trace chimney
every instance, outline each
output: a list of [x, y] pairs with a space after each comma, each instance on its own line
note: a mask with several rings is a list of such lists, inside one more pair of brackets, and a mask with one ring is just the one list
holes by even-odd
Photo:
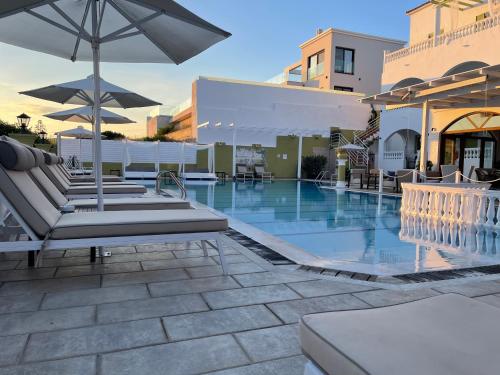
[[316, 36], [322, 34], [323, 33], [323, 29], [319, 28], [316, 30]]

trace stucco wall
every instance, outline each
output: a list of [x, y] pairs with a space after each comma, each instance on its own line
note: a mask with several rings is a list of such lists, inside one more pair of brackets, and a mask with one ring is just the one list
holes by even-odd
[[[310, 131], [328, 136], [331, 127], [360, 130], [365, 129], [370, 115], [370, 106], [359, 103], [360, 95], [348, 93], [338, 93], [316, 89], [285, 87], [279, 85], [200, 78], [196, 83], [196, 117], [199, 124], [210, 123], [207, 127], [197, 129], [199, 143], [225, 142], [232, 145], [234, 128], [236, 131], [236, 144], [243, 145], [259, 144], [265, 147], [276, 147], [276, 137], [277, 133], [293, 134], [302, 131]], [[228, 125], [232, 123], [236, 125], [232, 128]], [[216, 127], [217, 122], [221, 125]]]

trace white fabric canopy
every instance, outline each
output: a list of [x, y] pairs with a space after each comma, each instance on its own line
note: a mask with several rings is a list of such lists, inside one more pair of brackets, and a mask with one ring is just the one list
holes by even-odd
[[[82, 123], [93, 123], [93, 108], [89, 106], [84, 106], [86, 107], [75, 108], [68, 110], [53, 113], [44, 115], [46, 117], [57, 120], [62, 121], [68, 121]], [[125, 124], [134, 123], [136, 122], [125, 117], [104, 109], [101, 109], [100, 113], [102, 122], [108, 124]]]
[[344, 145], [336, 148], [339, 150], [354, 150], [352, 151], [364, 150], [364, 148], [358, 145], [352, 144], [353, 143], [349, 143]]
[[71, 129], [66, 130], [55, 133], [56, 135], [60, 136], [77, 138], [78, 139], [92, 139], [93, 137], [93, 132], [84, 128], [82, 127], [84, 126], [78, 126], [77, 128]]
[[[59, 84], [55, 84], [37, 89], [20, 92], [20, 94], [26, 95], [63, 104], [89, 105], [93, 106], [94, 88], [93, 74], [84, 79]], [[149, 106], [160, 105], [162, 104], [135, 93], [110, 83], [101, 78], [100, 83], [101, 103], [101, 107], [127, 108], [146, 107]]]

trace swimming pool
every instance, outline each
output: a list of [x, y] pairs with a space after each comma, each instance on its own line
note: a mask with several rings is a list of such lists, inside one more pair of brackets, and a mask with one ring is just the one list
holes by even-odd
[[392, 196], [322, 189], [312, 182], [276, 181], [271, 183], [251, 182], [228, 182], [209, 185], [202, 183], [187, 184], [188, 198], [215, 209], [228, 216], [233, 227], [243, 222], [242, 231], [257, 227], [257, 231], [250, 231], [249, 237], [260, 236], [259, 242], [266, 241], [265, 245], [274, 248], [274, 244], [280, 247], [279, 252], [288, 251], [291, 259], [313, 266], [380, 275], [390, 275], [497, 264], [500, 260], [496, 255], [497, 236], [474, 237], [475, 247], [464, 247], [452, 240], [448, 245], [429, 242], [429, 237], [406, 232], [401, 237], [400, 198]]

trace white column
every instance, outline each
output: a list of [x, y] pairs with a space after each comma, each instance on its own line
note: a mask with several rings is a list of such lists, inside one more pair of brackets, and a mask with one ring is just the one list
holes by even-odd
[[160, 141], [157, 141], [155, 156], [155, 168], [157, 174], [160, 170]]
[[301, 179], [301, 172], [302, 154], [302, 148], [303, 138], [302, 134], [300, 135], [299, 136], [298, 152], [297, 171], [297, 179]]
[[233, 131], [232, 148], [232, 177], [235, 178], [236, 176], [236, 134], [236, 129], [237, 128], [233, 127]]
[[421, 138], [420, 161], [420, 173], [426, 173], [426, 167], [428, 159], [428, 138], [430, 118], [430, 109], [428, 101], [424, 101], [422, 109], [422, 119]]
[[58, 156], [62, 156], [62, 152], [61, 148], [62, 146], [62, 142], [60, 134], [58, 132], [57, 137], [57, 154]]
[[441, 28], [441, 6], [437, 5], [435, 8], [435, 22], [434, 41], [434, 42], [435, 47], [438, 43], [438, 38], [440, 34]]

